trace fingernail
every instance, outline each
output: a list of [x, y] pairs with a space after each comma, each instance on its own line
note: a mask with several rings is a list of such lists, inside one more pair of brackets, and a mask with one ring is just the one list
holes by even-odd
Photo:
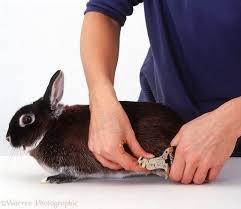
[[150, 153], [148, 153], [147, 157], [150, 158], [154, 158], [156, 156]]

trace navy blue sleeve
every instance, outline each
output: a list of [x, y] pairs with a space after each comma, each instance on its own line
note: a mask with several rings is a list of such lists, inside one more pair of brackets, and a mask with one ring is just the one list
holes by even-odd
[[119, 22], [120, 25], [123, 26], [126, 20], [126, 16], [128, 16], [132, 14], [133, 12], [133, 7], [142, 2], [144, 1], [142, 0], [89, 0], [89, 1], [86, 6], [86, 9], [84, 13], [85, 14], [90, 11], [96, 11], [104, 14]]

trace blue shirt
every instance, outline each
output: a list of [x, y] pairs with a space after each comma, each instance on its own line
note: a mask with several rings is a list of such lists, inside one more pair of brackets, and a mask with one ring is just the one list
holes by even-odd
[[98, 11], [116, 20], [123, 26], [127, 16], [133, 14], [133, 7], [139, 3], [144, 3], [146, 22], [150, 44], [150, 48], [140, 72], [140, 76], [141, 90], [138, 101], [151, 101], [165, 104], [177, 112], [187, 121], [188, 121], [206, 112], [213, 110], [225, 102], [233, 98], [241, 95], [241, 0], [145, 0], [90, 0], [87, 4], [86, 12], [91, 11]]

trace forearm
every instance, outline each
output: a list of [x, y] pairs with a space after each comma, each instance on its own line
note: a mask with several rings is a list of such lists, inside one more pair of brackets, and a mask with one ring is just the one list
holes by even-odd
[[108, 98], [116, 98], [114, 87], [114, 81], [115, 71], [117, 63], [119, 50], [119, 45], [120, 27], [118, 23], [110, 18], [100, 13], [94, 12], [88, 12], [85, 16], [82, 28], [80, 43], [80, 52], [89, 91], [90, 103], [94, 101], [98, 101], [102, 98], [104, 100]]

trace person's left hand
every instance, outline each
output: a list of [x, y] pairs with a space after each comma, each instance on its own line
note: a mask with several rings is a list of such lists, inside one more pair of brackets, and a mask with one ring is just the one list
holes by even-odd
[[220, 172], [225, 162], [231, 155], [234, 149], [237, 139], [240, 135], [240, 123], [241, 125], [240, 110], [235, 109], [235, 102], [230, 102], [211, 112], [205, 114], [189, 122], [182, 127], [171, 143], [171, 146], [177, 146], [174, 161], [171, 167], [170, 175], [169, 176], [171, 180], [185, 184], [193, 183], [197, 184], [201, 184], [205, 182], [205, 180], [210, 181], [214, 180]]

